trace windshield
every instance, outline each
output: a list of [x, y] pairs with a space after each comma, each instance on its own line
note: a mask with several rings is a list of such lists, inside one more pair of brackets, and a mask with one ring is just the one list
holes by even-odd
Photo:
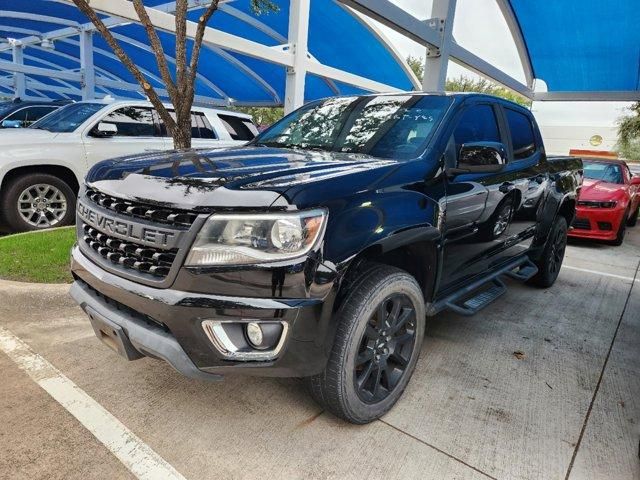
[[406, 94], [402, 95], [361, 97], [340, 97], [312, 103], [298, 110], [282, 120], [256, 138], [254, 145], [367, 154], [378, 158], [405, 159], [415, 158], [421, 154], [451, 102], [447, 96], [430, 96]]
[[72, 132], [93, 115], [105, 106], [105, 104], [99, 103], [76, 103], [68, 105], [57, 110], [44, 117], [30, 126], [29, 128], [42, 129], [57, 133], [65, 133]]
[[583, 166], [584, 170], [584, 178], [599, 180], [610, 183], [621, 184], [624, 183], [622, 171], [620, 165], [611, 163], [599, 162], [584, 162]]

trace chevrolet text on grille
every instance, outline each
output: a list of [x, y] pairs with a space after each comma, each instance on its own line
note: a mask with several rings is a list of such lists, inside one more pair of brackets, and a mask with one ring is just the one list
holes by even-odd
[[123, 238], [140, 241], [145, 243], [163, 247], [172, 247], [175, 243], [176, 233], [174, 232], [152, 228], [136, 223], [126, 222], [104, 214], [94, 210], [88, 207], [79, 201], [77, 211], [79, 216], [87, 223], [97, 228]]

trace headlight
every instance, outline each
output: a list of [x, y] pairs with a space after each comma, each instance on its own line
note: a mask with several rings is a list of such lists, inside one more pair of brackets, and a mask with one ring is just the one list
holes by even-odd
[[324, 230], [327, 215], [325, 210], [315, 210], [290, 213], [258, 214], [215, 214], [209, 217], [198, 234], [185, 263], [186, 266], [239, 265], [280, 261], [300, 257], [308, 253], [318, 242]]
[[606, 201], [602, 202], [598, 201], [579, 201], [577, 206], [581, 206], [591, 208], [608, 208], [606, 209], [615, 208], [617, 204], [617, 202], [615, 201]]

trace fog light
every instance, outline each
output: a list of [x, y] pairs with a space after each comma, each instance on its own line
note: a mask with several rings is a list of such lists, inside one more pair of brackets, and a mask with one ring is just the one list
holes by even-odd
[[262, 329], [258, 323], [253, 322], [246, 324], [246, 334], [249, 341], [253, 347], [258, 348], [264, 348], [263, 345], [264, 338]]

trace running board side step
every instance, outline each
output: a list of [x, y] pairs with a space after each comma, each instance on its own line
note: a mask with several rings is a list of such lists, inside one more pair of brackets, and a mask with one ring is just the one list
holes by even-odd
[[431, 316], [443, 310], [450, 310], [460, 315], [471, 316], [487, 306], [506, 292], [507, 287], [500, 277], [504, 275], [520, 281], [526, 281], [536, 275], [538, 268], [527, 256], [511, 262], [488, 276], [473, 282], [443, 299], [431, 304], [427, 315]]

